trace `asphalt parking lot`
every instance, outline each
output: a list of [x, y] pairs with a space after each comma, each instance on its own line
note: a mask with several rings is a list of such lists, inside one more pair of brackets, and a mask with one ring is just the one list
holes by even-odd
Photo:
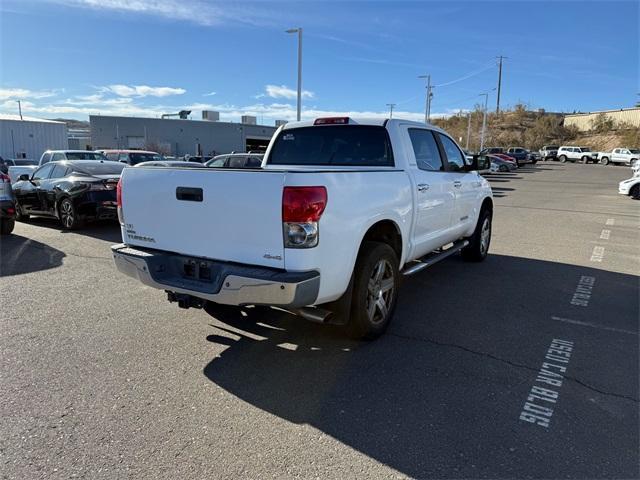
[[76, 233], [61, 232], [55, 222], [43, 219], [17, 225], [13, 236], [1, 240], [0, 405], [0, 471], [3, 478], [495, 478], [639, 478], [639, 341], [640, 203], [617, 194], [617, 182], [630, 176], [629, 168], [544, 162], [507, 174], [490, 175], [496, 203], [491, 254], [483, 264], [466, 264], [457, 255], [405, 281], [390, 332], [373, 343], [346, 341], [337, 328], [312, 324], [284, 313], [253, 309], [215, 319], [198, 310], [181, 310], [161, 293], [116, 273], [108, 247], [120, 239], [117, 225], [97, 225]]

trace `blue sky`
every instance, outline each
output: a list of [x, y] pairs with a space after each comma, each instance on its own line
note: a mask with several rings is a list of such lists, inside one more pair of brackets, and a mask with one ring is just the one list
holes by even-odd
[[283, 33], [286, 28], [304, 27], [303, 89], [303, 118], [329, 114], [387, 115], [386, 103], [397, 103], [394, 115], [420, 120], [424, 114], [424, 82], [416, 76], [430, 73], [435, 85], [432, 112], [439, 115], [472, 108], [481, 101], [480, 92], [490, 92], [489, 105], [495, 109], [496, 55], [505, 55], [501, 105], [508, 106], [520, 102], [553, 111], [586, 111], [633, 106], [639, 97], [639, 2], [591, 1], [404, 2], [362, 1], [243, 2], [194, 0], [3, 0], [0, 6], [1, 55], [0, 112], [17, 113], [16, 99], [22, 100], [24, 114], [47, 118], [60, 117], [86, 119], [90, 113], [153, 116], [186, 108], [194, 111], [193, 118], [200, 118], [199, 109], [219, 110], [223, 120], [239, 121], [241, 114], [257, 115], [266, 125], [278, 118], [295, 119], [296, 59], [296, 36]]

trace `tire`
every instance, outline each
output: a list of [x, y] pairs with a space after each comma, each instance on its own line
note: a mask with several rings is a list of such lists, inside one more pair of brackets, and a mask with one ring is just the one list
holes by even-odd
[[15, 220], [13, 219], [8, 218], [4, 218], [0, 220], [0, 234], [2, 235], [6, 235], [11, 234], [14, 229], [15, 224]]
[[509, 170], [507, 166], [503, 165], [502, 165], [499, 167], [499, 171], [502, 172], [507, 172]]
[[530, 162], [534, 165], [537, 164], [538, 160], [532, 160], [532, 162]]
[[21, 222], [25, 222], [29, 220], [30, 216], [29, 214], [22, 213], [22, 210], [19, 204], [16, 201], [15, 206], [16, 216], [15, 220]]
[[74, 205], [70, 198], [64, 198], [60, 203], [58, 207], [59, 219], [61, 224], [64, 229], [69, 230], [74, 230], [79, 228], [82, 226], [82, 222], [78, 215]]
[[604, 165], [608, 165], [609, 163], [609, 158], [607, 157], [601, 157], [603, 158], [599, 161]]
[[635, 200], [640, 200], [640, 184], [635, 184], [631, 189], [629, 193], [630, 197], [634, 199]]
[[350, 317], [347, 327], [349, 335], [354, 338], [369, 340], [375, 339], [385, 331], [393, 316], [397, 301], [400, 277], [398, 268], [399, 262], [394, 250], [386, 243], [368, 241], [363, 243], [355, 265]]
[[564, 155], [562, 155], [558, 157], [559, 161], [562, 163], [566, 163], [567, 159], [568, 158]]
[[492, 211], [485, 207], [481, 212], [479, 216], [475, 231], [472, 236], [468, 238], [469, 244], [467, 247], [463, 248], [461, 252], [462, 256], [465, 261], [479, 262], [484, 260], [488, 253], [491, 239], [492, 221]]
[[581, 159], [581, 160], [583, 164], [587, 164], [589, 160], [588, 157], [584, 156]]

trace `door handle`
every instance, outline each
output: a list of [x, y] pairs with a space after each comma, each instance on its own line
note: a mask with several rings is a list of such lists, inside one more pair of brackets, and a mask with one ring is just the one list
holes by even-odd
[[462, 186], [462, 182], [460, 181], [454, 181], [453, 183], [454, 187], [459, 188]]
[[417, 190], [420, 192], [426, 192], [429, 188], [430, 186], [427, 184], [422, 183], [417, 185]]

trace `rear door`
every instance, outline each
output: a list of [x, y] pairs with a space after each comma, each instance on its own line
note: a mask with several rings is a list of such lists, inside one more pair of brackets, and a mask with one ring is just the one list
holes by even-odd
[[122, 176], [122, 209], [124, 218], [123, 239], [127, 244], [179, 253], [186, 255], [256, 265], [284, 268], [283, 228], [282, 223], [282, 196], [286, 173], [282, 171], [232, 170], [217, 168], [159, 168], [138, 167], [124, 169]]
[[409, 163], [411, 167], [411, 177], [415, 202], [414, 228], [412, 238], [414, 249], [411, 256], [420, 257], [448, 242], [451, 235], [451, 219], [453, 215], [455, 204], [455, 194], [452, 180], [448, 177], [440, 151], [432, 130], [412, 127], [407, 129], [410, 146], [406, 150], [413, 153], [413, 158], [409, 158]]
[[55, 203], [57, 191], [57, 185], [66, 174], [68, 169], [67, 165], [59, 162], [51, 165], [55, 165], [54, 166], [49, 178], [41, 180], [38, 189], [38, 196], [41, 210], [49, 214], [54, 214]]
[[465, 166], [464, 155], [456, 143], [449, 137], [441, 133], [436, 133], [440, 143], [445, 159], [447, 170], [448, 168], [447, 177], [453, 187], [455, 195], [455, 204], [451, 221], [455, 234], [456, 238], [470, 227], [475, 218], [474, 211], [476, 200], [477, 190], [479, 186], [477, 173], [473, 172], [469, 172], [465, 171]]

